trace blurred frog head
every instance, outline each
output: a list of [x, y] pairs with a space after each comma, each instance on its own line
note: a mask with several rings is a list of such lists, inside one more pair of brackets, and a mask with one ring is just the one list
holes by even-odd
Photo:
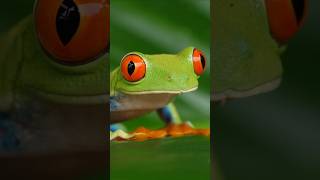
[[250, 0], [246, 1], [238, 0], [226, 0], [224, 1], [216, 1], [212, 4], [213, 8], [213, 33], [212, 38], [213, 46], [211, 55], [213, 60], [213, 99], [217, 101], [222, 99], [244, 97], [253, 95], [269, 91], [279, 86], [282, 74], [282, 68], [280, 54], [285, 48], [285, 43], [299, 30], [306, 16], [306, 11], [307, 1], [303, 0], [285, 0], [281, 1], [275, 0], [267, 0], [263, 1], [257, 0]]

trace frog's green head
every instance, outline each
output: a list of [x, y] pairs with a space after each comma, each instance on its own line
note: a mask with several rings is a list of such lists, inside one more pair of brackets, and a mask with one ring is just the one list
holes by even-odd
[[283, 45], [300, 27], [305, 16], [306, 0], [283, 1], [279, 0], [223, 0], [221, 1], [215, 1], [212, 6], [213, 10], [213, 33], [212, 38], [213, 46], [211, 55], [213, 60], [213, 99], [218, 100], [226, 98], [234, 98], [248, 96], [268, 91], [273, 89], [279, 85], [282, 74], [282, 68], [280, 56], [280, 52], [284, 49]]
[[124, 56], [119, 67], [113, 73], [111, 79], [112, 86], [114, 86], [114, 91], [116, 91], [128, 94], [143, 94], [166, 93], [178, 94], [195, 90], [198, 86], [198, 78], [203, 72], [206, 64], [204, 55], [198, 50], [192, 47], [189, 47], [176, 54], [165, 54], [149, 55], [138, 52], [131, 52]]
[[[6, 71], [0, 71], [0, 101], [5, 102], [0, 109], [7, 109], [11, 107], [17, 95], [21, 94], [25, 97], [33, 97], [35, 95], [47, 100], [64, 103], [81, 104], [91, 104], [106, 103], [108, 98], [108, 57], [107, 53], [108, 47], [108, 28], [106, 24], [109, 20], [108, 15], [108, 8], [107, 1], [101, 1], [94, 3], [88, 3], [88, 1], [54, 1], [38, 0], [34, 10], [34, 14], [27, 17], [16, 25], [2, 38], [0, 46], [0, 67], [6, 69]], [[68, 8], [72, 8], [75, 10], [65, 14]]]

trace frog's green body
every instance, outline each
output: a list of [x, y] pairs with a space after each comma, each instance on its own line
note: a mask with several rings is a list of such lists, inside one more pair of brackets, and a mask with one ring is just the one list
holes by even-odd
[[277, 43], [272, 37], [269, 31], [268, 21], [264, 1], [256, 0], [225, 0], [221, 1], [214, 1], [213, 5], [213, 33], [212, 37], [213, 46], [212, 50], [213, 68], [213, 100], [219, 100], [229, 98], [234, 98], [248, 96], [271, 90], [278, 86], [280, 82], [282, 72], [281, 61], [279, 55], [281, 51]]
[[[170, 104], [174, 97], [182, 93], [196, 90], [198, 86], [198, 76], [194, 72], [192, 57], [194, 48], [189, 47], [174, 55], [165, 54], [153, 55], [148, 55], [136, 52], [130, 53], [131, 54], [137, 54], [144, 59], [146, 66], [146, 73], [144, 78], [137, 82], [132, 83], [127, 81], [121, 74], [120, 68], [116, 68], [111, 74], [110, 84], [111, 100], [110, 106], [111, 116], [111, 123], [122, 121], [134, 118], [151, 111], [158, 110], [162, 118], [166, 119], [166, 122], [171, 121], [179, 122], [179, 117], [175, 112], [173, 104]], [[165, 116], [170, 116], [167, 120]]]

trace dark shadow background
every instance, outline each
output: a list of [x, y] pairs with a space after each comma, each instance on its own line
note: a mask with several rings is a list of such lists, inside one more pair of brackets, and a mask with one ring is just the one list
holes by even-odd
[[294, 38], [289, 41], [287, 49], [282, 56], [284, 73], [282, 82], [279, 88], [269, 93], [241, 99], [232, 100], [223, 105], [217, 104], [212, 107], [211, 116], [214, 120], [213, 124], [214, 130], [214, 146], [215, 158], [224, 180], [250, 179], [260, 180], [281, 179], [319, 179], [320, 175], [320, 85], [319, 77], [320, 61], [320, 2], [316, 0], [310, 0], [309, 5], [308, 16], [302, 29]]
[[33, 4], [34, 0], [22, 0], [24, 1], [18, 0], [12, 0], [8, 1], [5, 1], [1, 2], [0, 21], [0, 34], [4, 32], [14, 25], [14, 24], [20, 20], [24, 17], [28, 15], [32, 12], [33, 8]]

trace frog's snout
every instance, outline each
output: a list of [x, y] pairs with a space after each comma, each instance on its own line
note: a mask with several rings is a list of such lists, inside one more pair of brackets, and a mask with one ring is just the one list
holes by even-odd
[[191, 80], [190, 77], [186, 76], [177, 76], [170, 74], [171, 75], [167, 75], [167, 82], [173, 85], [178, 86], [181, 88], [185, 88], [186, 85], [189, 84], [190, 80]]
[[180, 83], [184, 83], [188, 78], [186, 77], [181, 77], [172, 75], [168, 75], [167, 77], [167, 81], [170, 82], [178, 84]]

